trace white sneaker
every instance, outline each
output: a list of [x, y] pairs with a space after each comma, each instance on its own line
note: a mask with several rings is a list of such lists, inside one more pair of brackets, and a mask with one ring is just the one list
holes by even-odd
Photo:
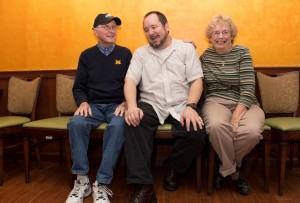
[[108, 194], [111, 198], [113, 196], [113, 192], [105, 185], [102, 185], [100, 184], [96, 181], [93, 185], [93, 199], [94, 203], [110, 203], [110, 201], [108, 197]]
[[66, 201], [66, 203], [81, 203], [83, 202], [83, 198], [86, 197], [91, 194], [91, 188], [88, 178], [86, 183], [81, 180], [75, 180], [74, 183], [74, 187], [72, 191], [70, 193]]

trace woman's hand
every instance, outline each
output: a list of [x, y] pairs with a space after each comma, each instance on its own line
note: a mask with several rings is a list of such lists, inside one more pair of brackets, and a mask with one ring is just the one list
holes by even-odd
[[233, 112], [230, 122], [230, 123], [232, 127], [232, 131], [234, 136], [238, 135], [237, 134], [237, 132], [239, 125], [239, 123], [242, 117], [243, 117], [247, 110], [247, 107], [242, 104], [238, 104], [236, 108]]
[[137, 127], [139, 125], [140, 121], [143, 117], [143, 112], [140, 108], [136, 107], [132, 108], [129, 108], [125, 113], [125, 119], [126, 123], [130, 126], [131, 125], [135, 127]]
[[196, 50], [197, 47], [195, 42], [191, 40], [183, 40], [183, 42], [192, 44]]

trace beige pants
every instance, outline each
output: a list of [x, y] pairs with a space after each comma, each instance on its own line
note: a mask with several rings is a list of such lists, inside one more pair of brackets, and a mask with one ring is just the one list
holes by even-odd
[[248, 109], [240, 121], [236, 136], [234, 136], [232, 132], [232, 128], [229, 122], [231, 118], [233, 110], [236, 108], [237, 103], [230, 100], [223, 99], [218, 97], [208, 97], [205, 102], [202, 109], [204, 124], [205, 122], [207, 134], [209, 135], [209, 140], [222, 163], [222, 165], [219, 170], [220, 174], [225, 177], [235, 172], [237, 167], [241, 167], [243, 157], [247, 155], [259, 142], [262, 138], [261, 134], [263, 130], [263, 126], [265, 117], [264, 113], [260, 107], [256, 105], [252, 105], [250, 109]]

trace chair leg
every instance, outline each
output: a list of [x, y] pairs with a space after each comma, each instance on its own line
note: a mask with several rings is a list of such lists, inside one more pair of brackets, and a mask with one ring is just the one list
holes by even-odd
[[289, 164], [289, 169], [290, 171], [293, 167], [294, 155], [294, 143], [290, 143], [290, 149]]
[[207, 191], [208, 195], [211, 195], [212, 194], [213, 186], [213, 178], [215, 170], [214, 169], [215, 156], [215, 152], [211, 144], [210, 143], [209, 150], [209, 159], [208, 166], [209, 164], [208, 171], [208, 187]]
[[29, 183], [30, 179], [29, 163], [29, 138], [28, 136], [24, 136], [23, 140], [24, 154], [24, 159], [25, 175], [25, 182], [28, 183]]
[[300, 143], [298, 143], [298, 166], [300, 166]]
[[71, 156], [70, 145], [68, 137], [67, 139], [66, 137], [64, 141], [65, 145], [66, 161], [67, 167], [67, 171], [68, 175], [69, 183], [70, 188], [73, 188], [73, 176], [71, 170], [72, 161], [71, 160]]
[[64, 163], [63, 158], [63, 153], [64, 143], [64, 139], [60, 139], [59, 142], [59, 151], [60, 161], [60, 165], [63, 165], [63, 161]]
[[201, 185], [201, 177], [202, 173], [201, 175], [202, 163], [202, 152], [200, 155], [199, 153], [196, 159], [196, 178], [197, 176], [196, 190], [199, 194], [200, 191]]
[[286, 160], [287, 143], [288, 142], [280, 142], [279, 145], [280, 158], [279, 163], [279, 174], [278, 191], [278, 195], [282, 196], [283, 194], [283, 184], [285, 176]]
[[39, 149], [37, 143], [37, 139], [33, 138], [33, 140], [32, 141], [35, 147], [34, 146], [36, 155], [38, 162], [40, 170], [41, 169], [43, 169], [43, 164], [40, 157]]
[[271, 142], [266, 140], [264, 142], [264, 190], [265, 192], [269, 192], [269, 186], [270, 170], [270, 148]]
[[4, 172], [3, 166], [4, 168], [3, 163], [3, 159], [4, 155], [3, 157], [4, 151], [4, 147], [3, 140], [4, 139], [0, 138], [0, 186], [4, 185], [3, 184], [4, 174], [3, 170]]
[[254, 172], [256, 168], [260, 154], [260, 144], [262, 143], [259, 143], [254, 149], [253, 162], [252, 160], [251, 168], [251, 172]]

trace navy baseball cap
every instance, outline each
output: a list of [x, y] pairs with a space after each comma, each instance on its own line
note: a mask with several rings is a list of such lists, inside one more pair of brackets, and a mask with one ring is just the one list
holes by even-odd
[[104, 13], [106, 14], [98, 14], [98, 15], [95, 19], [93, 27], [95, 28], [96, 27], [99, 25], [105, 25], [109, 23], [113, 20], [115, 20], [117, 26], [118, 24], [118, 26], [121, 25], [121, 19], [117, 17], [112, 16], [108, 13]]

